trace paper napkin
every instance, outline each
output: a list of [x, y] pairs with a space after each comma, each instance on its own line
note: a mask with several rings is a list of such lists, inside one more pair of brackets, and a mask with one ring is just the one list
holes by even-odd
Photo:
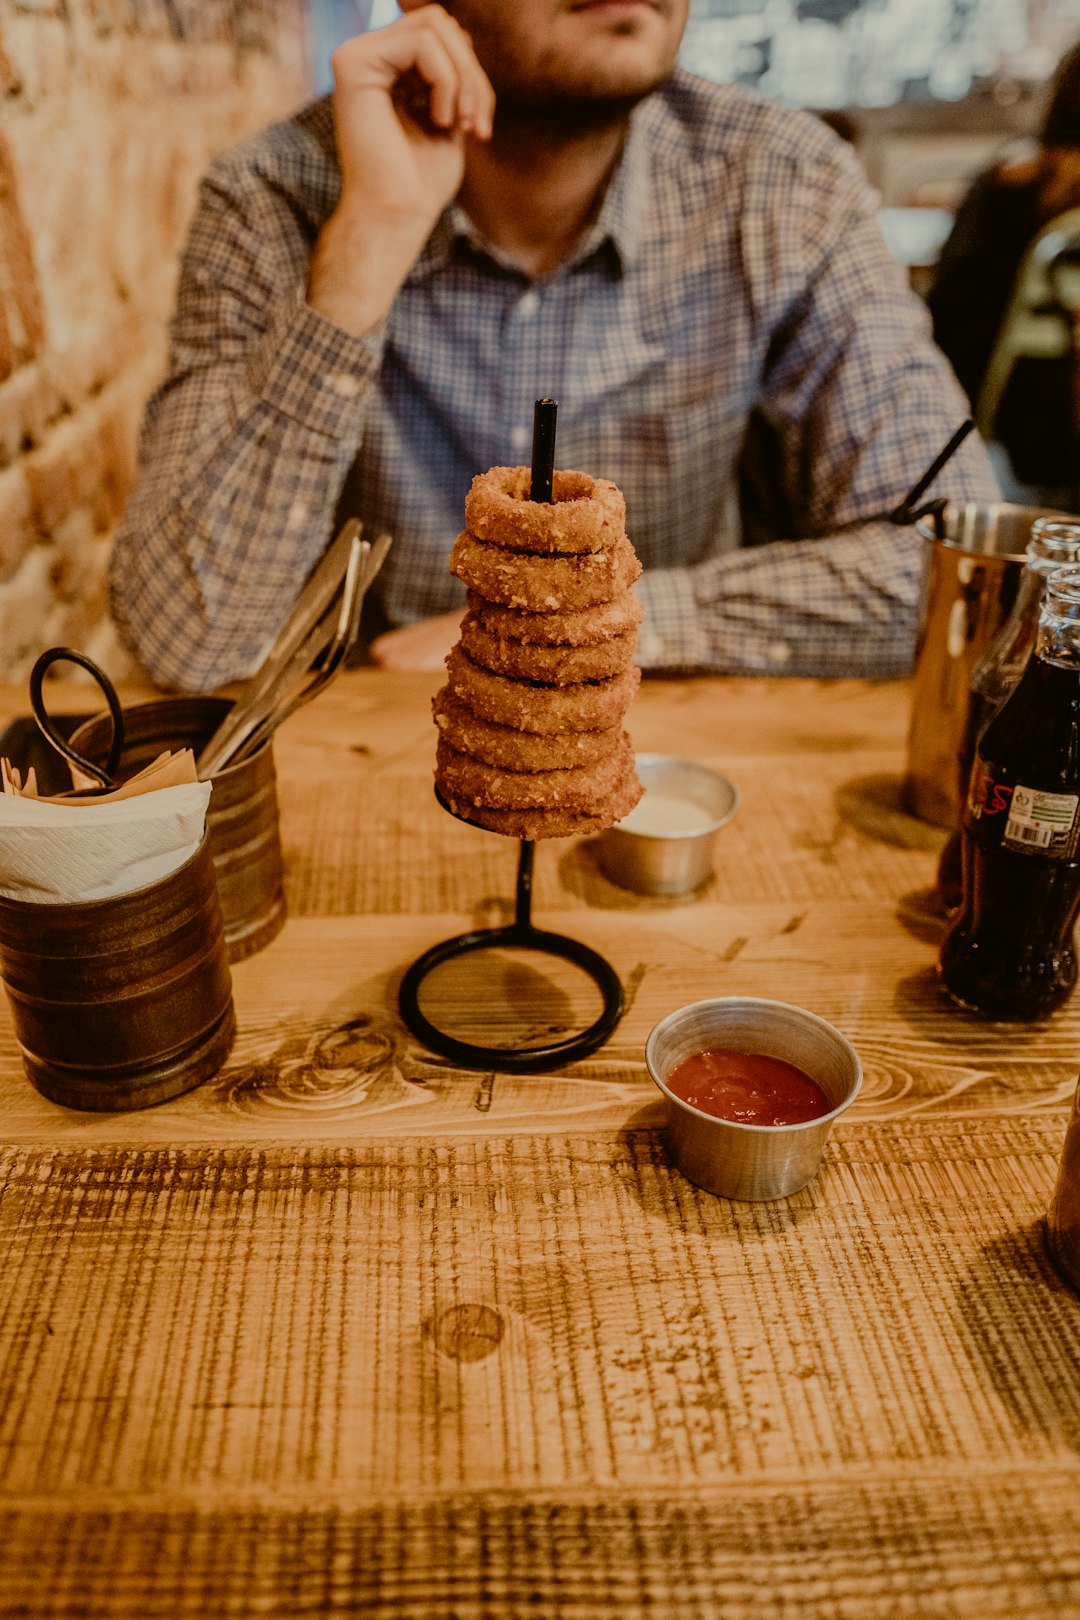
[[[10, 773], [0, 796], [0, 895], [36, 903], [71, 903], [125, 894], [168, 875], [192, 856], [201, 844], [212, 784], [186, 780], [171, 786], [136, 787], [134, 781], [112, 794], [83, 799], [40, 799], [9, 788]], [[168, 782], [187, 768], [167, 770], [159, 760], [147, 771]]]

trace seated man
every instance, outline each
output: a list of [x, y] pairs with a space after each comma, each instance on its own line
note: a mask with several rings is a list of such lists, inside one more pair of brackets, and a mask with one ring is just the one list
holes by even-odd
[[[533, 400], [546, 394], [560, 401], [557, 464], [614, 480], [626, 494], [628, 530], [647, 571], [637, 587], [647, 609], [638, 652], [645, 668], [827, 675], [895, 675], [911, 664], [922, 552], [917, 536], [884, 520], [966, 414], [966, 403], [873, 223], [873, 199], [848, 149], [815, 119], [674, 68], [688, 0], [408, 0], [393, 26], [349, 41], [335, 56], [335, 95], [240, 145], [210, 169], [183, 262], [169, 376], [147, 410], [140, 479], [115, 546], [112, 580], [114, 614], [131, 649], [159, 682], [198, 691], [252, 670], [329, 540], [340, 493], [368, 530], [396, 536], [377, 588], [386, 626], [373, 651], [381, 662], [434, 668], [454, 639], [464, 593], [446, 566], [473, 473], [529, 460]], [[746, 545], [738, 479], [751, 418], [768, 438], [758, 477], [774, 514], [773, 543]], [[934, 491], [992, 501], [997, 493], [980, 446], [969, 439]]]

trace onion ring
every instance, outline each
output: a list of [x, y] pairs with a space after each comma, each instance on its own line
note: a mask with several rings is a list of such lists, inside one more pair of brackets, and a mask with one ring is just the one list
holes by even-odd
[[640, 670], [635, 667], [603, 681], [580, 683], [561, 688], [518, 680], [486, 671], [477, 666], [460, 647], [453, 648], [446, 661], [450, 687], [458, 698], [477, 715], [493, 723], [540, 735], [603, 730], [620, 722], [631, 702], [640, 681]]
[[631, 666], [637, 638], [636, 630], [593, 646], [579, 647], [549, 647], [506, 640], [490, 633], [473, 614], [467, 613], [461, 623], [460, 644], [476, 664], [491, 671], [523, 679], [563, 686], [606, 678], [624, 671]]
[[464, 530], [456, 539], [450, 557], [450, 572], [487, 600], [536, 613], [575, 613], [619, 597], [640, 575], [643, 569], [629, 540], [623, 535], [606, 551], [570, 556], [539, 556], [517, 553], [476, 538]]
[[570, 769], [599, 761], [613, 753], [624, 734], [620, 724], [596, 731], [540, 735], [489, 722], [476, 715], [446, 686], [433, 698], [433, 711], [440, 733], [455, 750], [487, 764], [514, 771], [542, 771]]
[[556, 471], [553, 476], [553, 501], [536, 503], [529, 498], [532, 471], [527, 467], [494, 467], [474, 479], [465, 503], [466, 528], [476, 537], [515, 551], [568, 554], [594, 552], [611, 548], [624, 532], [625, 500], [615, 484], [575, 471]]
[[488, 602], [474, 590], [468, 593], [468, 608], [491, 635], [529, 645], [557, 646], [592, 646], [636, 629], [644, 619], [644, 608], [631, 589], [610, 600], [576, 613], [529, 613]]
[[641, 797], [641, 787], [634, 777], [618, 786], [600, 812], [593, 814], [578, 814], [566, 809], [547, 808], [519, 810], [478, 807], [459, 797], [444, 799], [453, 814], [460, 819], [512, 838], [534, 841], [546, 838], [586, 836], [600, 832], [627, 815]]
[[466, 799], [475, 809], [566, 809], [577, 815], [602, 815], [617, 790], [628, 778], [635, 782], [633, 750], [629, 739], [624, 733], [614, 753], [591, 764], [572, 769], [535, 772], [510, 771], [483, 763], [456, 751], [441, 737], [437, 745], [436, 781], [444, 798], [457, 800]]

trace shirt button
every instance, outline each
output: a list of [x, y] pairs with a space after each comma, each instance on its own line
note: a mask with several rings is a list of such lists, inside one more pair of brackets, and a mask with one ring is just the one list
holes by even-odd
[[530, 443], [530, 429], [524, 425], [518, 425], [511, 431], [510, 441], [513, 448], [518, 451], [526, 449]]
[[521, 298], [516, 307], [516, 312], [521, 319], [528, 319], [534, 316], [538, 308], [539, 296], [535, 290], [529, 289]]
[[772, 663], [786, 664], [792, 656], [790, 645], [782, 641], [775, 641], [768, 644], [766, 648], [766, 655]]
[[326, 385], [339, 397], [345, 399], [355, 398], [359, 394], [362, 385], [360, 379], [346, 373], [336, 373], [326, 378]]

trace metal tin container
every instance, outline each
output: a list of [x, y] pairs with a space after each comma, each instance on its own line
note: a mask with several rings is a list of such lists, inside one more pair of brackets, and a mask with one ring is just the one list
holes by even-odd
[[1061, 1274], [1080, 1291], [1080, 1086], [1078, 1086], [1063, 1149], [1056, 1186], [1047, 1217], [1047, 1241], [1050, 1254]]
[[1015, 598], [1026, 559], [1026, 549], [1033, 523], [1041, 517], [1068, 518], [1066, 513], [1007, 504], [982, 505], [971, 503], [947, 505], [942, 516], [943, 535], [925, 518], [916, 527], [926, 544], [922, 615], [916, 652], [904, 795], [908, 809], [925, 820], [946, 827], [955, 826], [960, 810], [959, 753], [963, 739], [973, 667], [1001, 626]]
[[682, 831], [647, 832], [617, 823], [599, 836], [596, 854], [604, 874], [614, 883], [645, 895], [668, 896], [690, 892], [704, 883], [711, 873], [715, 833], [734, 816], [739, 803], [737, 790], [725, 776], [697, 762], [667, 755], [643, 753], [635, 755], [636, 768], [647, 797], [656, 793], [701, 809], [697, 825]]
[[110, 1112], [142, 1108], [188, 1091], [215, 1073], [229, 1053], [235, 1036], [235, 1020], [219, 899], [207, 837], [194, 856], [168, 876], [129, 894], [75, 904], [28, 903], [0, 896], [0, 968], [28, 1078], [48, 1099], [72, 1108]]
[[[214, 775], [206, 826], [220, 895], [229, 961], [238, 962], [258, 952], [275, 938], [287, 917], [272, 738], [250, 757]], [[163, 699], [125, 709], [125, 742], [118, 773], [122, 781], [151, 763], [163, 750], [190, 747], [198, 754], [231, 706], [228, 699], [195, 696]], [[84, 723], [70, 738], [74, 747], [94, 761], [105, 760], [111, 735], [110, 717], [102, 715]]]
[[[784, 1198], [804, 1187], [818, 1172], [825, 1143], [834, 1120], [855, 1100], [862, 1082], [861, 1062], [853, 1047], [839, 1031], [817, 1015], [786, 1003], [751, 997], [727, 997], [700, 1001], [674, 1010], [654, 1027], [645, 1046], [648, 1072], [666, 1098], [669, 1146], [675, 1165], [689, 1180], [710, 1193], [736, 1200], [754, 1201]], [[822, 1088], [832, 1105], [827, 1114], [805, 1123], [779, 1126], [755, 1125], [725, 1120], [699, 1110], [670, 1091], [666, 1079], [686, 1058], [715, 1047], [779, 1058], [798, 1066]]]

